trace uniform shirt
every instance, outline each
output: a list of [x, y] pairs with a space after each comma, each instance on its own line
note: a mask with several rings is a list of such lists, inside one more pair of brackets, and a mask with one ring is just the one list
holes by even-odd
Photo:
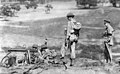
[[68, 38], [71, 34], [71, 30], [73, 30], [74, 24], [76, 22], [73, 18], [71, 21], [68, 21], [67, 32], [67, 36]]
[[106, 27], [107, 33], [108, 33], [112, 34], [114, 30], [110, 24], [106, 23]]

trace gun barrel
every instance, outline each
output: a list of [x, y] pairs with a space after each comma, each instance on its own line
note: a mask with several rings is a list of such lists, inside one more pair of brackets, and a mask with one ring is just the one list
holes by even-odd
[[[6, 51], [11, 52], [27, 52], [27, 50], [25, 49], [9, 49]], [[30, 52], [39, 52], [36, 50], [30, 50]]]

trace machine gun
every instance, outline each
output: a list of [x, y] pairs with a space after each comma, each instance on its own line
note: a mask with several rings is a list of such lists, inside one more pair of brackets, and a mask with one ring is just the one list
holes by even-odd
[[[17, 56], [10, 56], [11, 53], [16, 52], [21, 52], [25, 53], [25, 56], [23, 56], [27, 58], [23, 60], [25, 62], [26, 60], [27, 64], [34, 64], [34, 66], [30, 68], [26, 71], [27, 73], [31, 70], [33, 70], [37, 68], [44, 68], [40, 65], [42, 64], [46, 64], [50, 65], [48, 64], [55, 65], [61, 65], [65, 66], [65, 69], [67, 69], [66, 63], [60, 59], [58, 56], [56, 59], [57, 54], [53, 54], [56, 53], [55, 50], [50, 50], [44, 45], [42, 46], [34, 46], [26, 48], [11, 48], [4, 50], [7, 52], [6, 56], [5, 56], [2, 58], [1, 63], [3, 67], [8, 67], [6, 68], [12, 67], [17, 64], [16, 57]], [[59, 58], [59, 59], [60, 60], [56, 62], [54, 61], [58, 58]], [[35, 53], [38, 53], [40, 55], [35, 55]], [[49, 51], [48, 53], [46, 50], [47, 48]], [[47, 58], [49, 59], [46, 59]]]
[[[10, 62], [13, 60], [10, 60], [12, 58], [13, 59], [13, 57], [17, 57], [15, 56], [11, 56], [10, 54], [14, 52], [20, 52], [25, 53], [24, 56], [24, 58], [27, 58], [23, 60], [25, 61], [29, 64], [33, 64], [36, 63], [36, 57], [37, 59], [40, 57], [34, 54], [37, 53], [42, 54], [40, 53], [40, 49], [44, 49], [42, 48], [39, 49], [39, 50], [32, 48], [34, 47], [30, 47], [26, 48], [4, 48], [5, 52], [7, 52], [7, 54], [2, 58], [1, 63], [2, 65], [6, 67], [10, 67], [17, 63], [16, 59], [14, 58], [14, 62]], [[11, 63], [11, 64], [10, 65], [10, 63]]]

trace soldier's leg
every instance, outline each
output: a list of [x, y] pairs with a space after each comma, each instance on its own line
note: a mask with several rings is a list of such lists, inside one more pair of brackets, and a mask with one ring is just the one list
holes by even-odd
[[108, 43], [107, 46], [106, 51], [107, 49], [106, 53], [107, 59], [107, 63], [110, 63], [112, 60], [111, 47], [111, 45], [110, 47]]
[[104, 53], [104, 58], [106, 63], [108, 63], [108, 53], [107, 48], [105, 48]]
[[64, 58], [65, 56], [66, 48], [64, 42], [61, 48], [61, 53], [62, 57], [60, 58]]
[[77, 57], [75, 55], [75, 47], [76, 43], [74, 41], [71, 46], [71, 58], [75, 59], [73, 58]]
[[70, 50], [71, 48], [71, 55], [70, 62], [71, 60], [70, 65], [71, 66], [73, 66], [74, 61], [76, 56], [75, 53], [75, 47], [76, 43], [74, 41], [71, 45]]
[[112, 57], [111, 46], [109, 46], [109, 58], [110, 64], [112, 61]]
[[105, 60], [106, 58], [106, 62], [107, 64], [109, 60], [109, 56], [107, 52], [105, 58], [106, 56]]

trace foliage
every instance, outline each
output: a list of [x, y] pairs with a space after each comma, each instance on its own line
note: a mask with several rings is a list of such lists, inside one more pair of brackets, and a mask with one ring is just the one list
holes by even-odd
[[120, 1], [120, 0], [110, 0], [111, 3], [116, 3], [118, 1]]
[[120, 0], [110, 0], [110, 3], [112, 3], [113, 7], [117, 7], [116, 4], [116, 3], [120, 1]]
[[96, 0], [76, 0], [77, 2], [77, 4], [84, 5], [90, 4], [88, 5], [92, 6], [96, 6], [98, 1]]

